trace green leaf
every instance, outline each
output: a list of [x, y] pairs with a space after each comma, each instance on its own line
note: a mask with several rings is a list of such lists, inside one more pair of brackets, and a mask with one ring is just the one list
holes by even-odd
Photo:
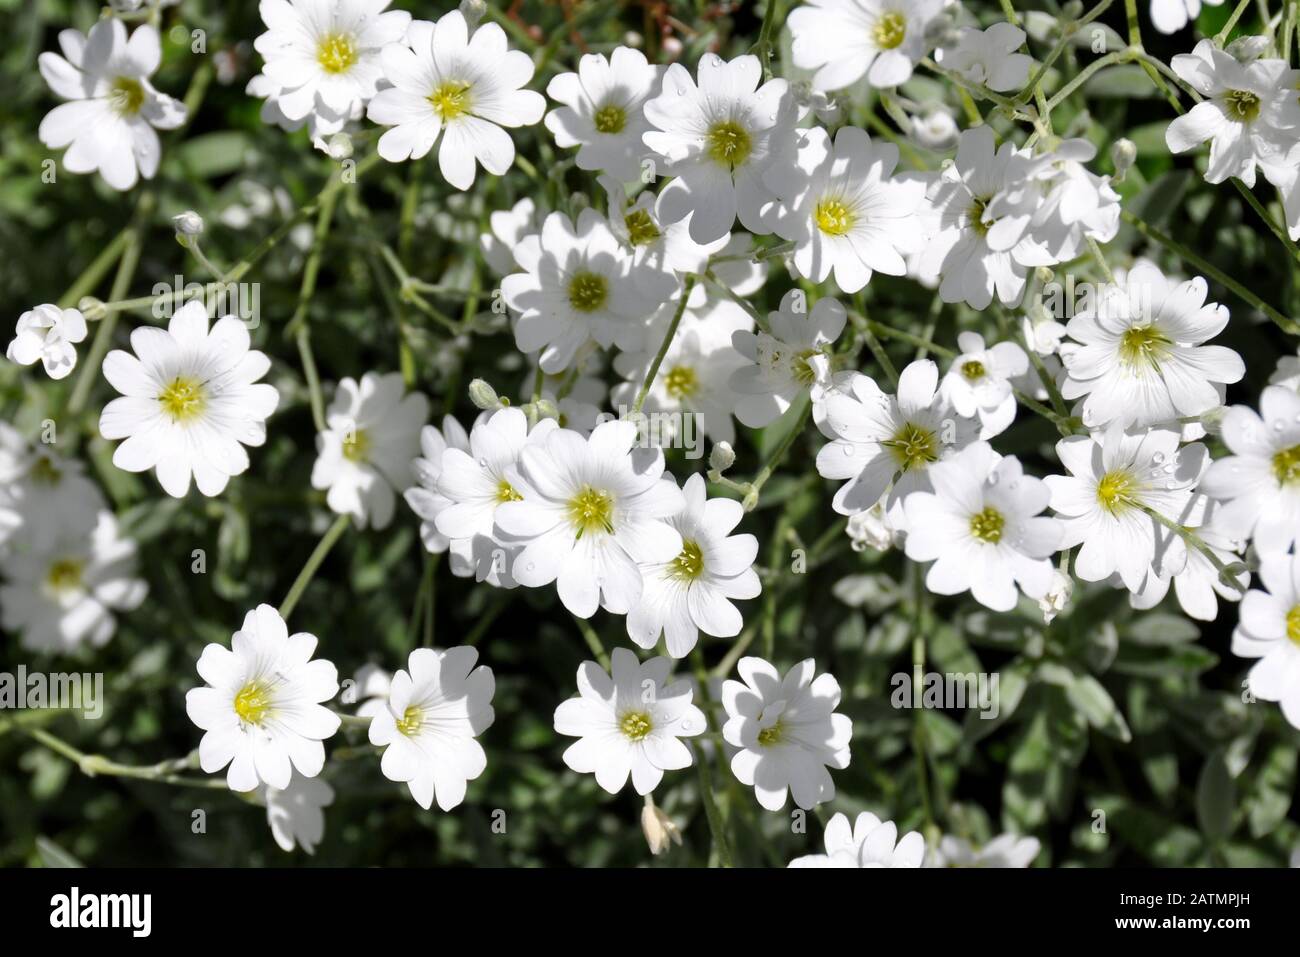
[[68, 852], [47, 837], [38, 836], [35, 841], [37, 851], [43, 867], [50, 868], [82, 868], [84, 865]]
[[1222, 750], [1213, 753], [1203, 765], [1197, 787], [1196, 808], [1199, 826], [1211, 843], [1219, 843], [1231, 833], [1236, 789]]

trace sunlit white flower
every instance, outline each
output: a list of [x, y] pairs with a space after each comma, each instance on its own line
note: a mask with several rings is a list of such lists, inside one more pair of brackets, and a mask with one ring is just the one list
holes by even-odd
[[833, 276], [838, 287], [846, 293], [858, 292], [869, 282], [874, 270], [898, 277], [907, 274], [904, 254], [918, 251], [928, 239], [922, 219], [915, 214], [925, 201], [926, 188], [923, 180], [893, 176], [900, 155], [896, 144], [873, 142], [863, 130], [845, 126], [837, 132], [833, 142], [827, 132], [819, 127], [799, 134], [793, 161], [773, 164], [764, 175], [764, 181], [784, 206], [773, 226], [780, 237], [795, 243], [793, 262], [798, 275], [820, 283]]
[[696, 242], [705, 244], [724, 237], [738, 217], [745, 229], [759, 234], [771, 232], [763, 217], [764, 206], [773, 198], [763, 182], [763, 173], [779, 153], [795, 122], [795, 105], [782, 78], [762, 83], [762, 69], [757, 57], [748, 54], [726, 62], [712, 52], [702, 55], [697, 68], [698, 85], [681, 63], [670, 64], [664, 76], [662, 93], [645, 103], [645, 115], [654, 128], [643, 135], [645, 145], [668, 161], [673, 178], [659, 195], [658, 211], [661, 221], [671, 223], [690, 217], [689, 233]]
[[530, 197], [523, 197], [508, 210], [495, 210], [489, 216], [490, 232], [480, 235], [480, 249], [487, 264], [498, 276], [505, 276], [521, 268], [515, 258], [514, 249], [525, 236], [537, 233], [540, 229], [541, 223], [536, 205]]
[[53, 304], [44, 304], [25, 312], [18, 318], [15, 337], [9, 344], [6, 355], [9, 360], [25, 366], [41, 361], [47, 375], [56, 380], [66, 377], [75, 366], [77, 356], [75, 345], [85, 339], [87, 331], [84, 317], [77, 309], [63, 309]]
[[69, 147], [63, 158], [64, 167], [75, 174], [98, 171], [108, 185], [121, 192], [132, 188], [140, 177], [152, 179], [158, 168], [162, 149], [155, 129], [176, 129], [187, 119], [184, 104], [156, 90], [148, 80], [162, 61], [158, 31], [148, 23], [137, 27], [129, 37], [121, 19], [109, 18], [98, 21], [86, 35], [72, 28], [61, 31], [58, 39], [63, 55], [45, 51], [38, 59], [40, 73], [55, 94], [68, 101], [50, 111], [41, 122], [38, 134], [43, 145], [54, 150]]
[[667, 521], [682, 509], [683, 495], [672, 480], [663, 478], [663, 452], [656, 448], [634, 448], [638, 429], [629, 421], [608, 421], [598, 425], [587, 439], [568, 429], [556, 428], [541, 442], [523, 447], [517, 468], [506, 472], [521, 500], [501, 503], [495, 514], [497, 526], [524, 546], [512, 565], [513, 578], [525, 587], [540, 587], [555, 582], [564, 607], [579, 617], [590, 618], [599, 606], [617, 614], [627, 614], [642, 595], [642, 576], [638, 565], [669, 562], [683, 550], [681, 534]]
[[[609, 201], [609, 223], [613, 234], [632, 251], [633, 264], [631, 268], [634, 279], [648, 279], [657, 282], [654, 272], [667, 272], [679, 274], [704, 272], [712, 255], [722, 253], [730, 238], [730, 233], [708, 244], [697, 243], [690, 237], [689, 218], [666, 224], [660, 222], [656, 208], [656, 193], [647, 189], [629, 199], [624, 184], [614, 177], [606, 175], [599, 178]], [[697, 284], [691, 296], [694, 304], [707, 294], [702, 284]]]
[[334, 512], [353, 516], [359, 528], [383, 529], [393, 517], [396, 493], [411, 487], [414, 477], [412, 463], [419, 447], [421, 429], [428, 415], [428, 401], [421, 393], [406, 393], [401, 374], [367, 372], [359, 382], [349, 377], [340, 381], [334, 399], [326, 413], [327, 428], [317, 436], [318, 455], [310, 477], [313, 488], [327, 490], [327, 503]]
[[1041, 599], [1050, 587], [1054, 570], [1051, 560], [1065, 532], [1057, 519], [1039, 516], [1048, 506], [1050, 493], [1043, 481], [1026, 475], [1015, 456], [1002, 457], [985, 442], [977, 442], [932, 465], [927, 472], [935, 492], [918, 491], [908, 496], [904, 504], [907, 520], [906, 553], [913, 561], [933, 561], [926, 576], [926, 587], [937, 594], [952, 595], [969, 590], [977, 601], [995, 611], [1008, 611], [1015, 607], [1020, 591], [1032, 599]]
[[1223, 441], [1233, 454], [1213, 462], [1202, 485], [1202, 492], [1226, 503], [1221, 516], [1224, 528], [1234, 537], [1252, 539], [1260, 553], [1286, 552], [1300, 536], [1300, 395], [1281, 386], [1267, 386], [1261, 394], [1259, 413], [1245, 406], [1231, 406], [1225, 413], [1220, 430]]
[[808, 311], [806, 294], [795, 288], [784, 295], [778, 310], [768, 314], [768, 331], [736, 331], [731, 338], [735, 349], [748, 362], [731, 375], [729, 386], [738, 396], [735, 408], [737, 419], [750, 428], [762, 428], [783, 415], [799, 395], [807, 391], [816, 399], [831, 374], [832, 350], [846, 324], [846, 311], [837, 300], [827, 297], [820, 299]]
[[827, 822], [824, 833], [825, 854], [806, 855], [790, 862], [790, 868], [921, 868], [925, 853], [925, 841], [919, 832], [910, 832], [898, 840], [896, 824], [889, 821], [884, 822], [869, 812], [861, 812], [851, 826], [846, 814], [837, 813]]
[[810, 658], [800, 662], [783, 676], [769, 663], [756, 657], [743, 657], [736, 666], [742, 681], [728, 680], [723, 684], [722, 699], [727, 716], [723, 731], [725, 742], [740, 749], [731, 759], [731, 769], [741, 783], [754, 788], [757, 801], [768, 810], [781, 810], [789, 793], [798, 807], [808, 810], [835, 797], [835, 787], [827, 767], [843, 770], [849, 765], [852, 725], [849, 717], [834, 712], [840, 701], [840, 687], [832, 674], [815, 675], [815, 662]]
[[818, 425], [831, 440], [817, 455], [817, 470], [825, 479], [848, 480], [836, 493], [832, 505], [839, 514], [849, 515], [877, 504], [893, 482], [887, 507], [891, 509], [913, 491], [931, 489], [928, 473], [931, 464], [973, 439], [975, 429], [969, 421], [958, 418], [938, 390], [938, 369], [930, 359], [911, 363], [902, 371], [896, 397], [883, 393], [871, 378], [857, 373], [849, 379], [848, 392], [834, 391], [823, 399], [824, 418]]
[[865, 75], [872, 87], [891, 88], [907, 82], [915, 66], [930, 50], [927, 28], [945, 5], [945, 0], [811, 0], [806, 4], [795, 8], [787, 18], [793, 41], [792, 49], [795, 66], [816, 71], [812, 82], [817, 90], [834, 91], [852, 85]]
[[277, 845], [286, 852], [291, 852], [298, 846], [310, 856], [323, 837], [325, 821], [324, 809], [334, 802], [335, 790], [321, 778], [307, 778], [295, 773], [286, 789], [276, 789], [264, 784], [258, 789], [257, 800], [266, 806], [268, 824]]
[[957, 341], [959, 352], [940, 385], [940, 391], [958, 414], [968, 418], [978, 417], [981, 424], [980, 439], [988, 439], [1000, 434], [1015, 420], [1017, 402], [1013, 388], [1013, 381], [1029, 372], [1029, 358], [1018, 344], [1007, 340], [986, 348], [983, 337], [974, 332], [965, 331], [958, 334]]
[[496, 684], [491, 669], [484, 665], [475, 666], [479, 654], [473, 647], [463, 646], [442, 650], [420, 648], [410, 653], [407, 670], [398, 670], [392, 677], [386, 708], [376, 711], [369, 728], [369, 743], [384, 748], [380, 768], [387, 779], [406, 784], [413, 798], [422, 808], [429, 809], [435, 798], [442, 811], [450, 811], [464, 800], [468, 782], [477, 778], [486, 769], [486, 754], [476, 738], [494, 722], [493, 696]]
[[1112, 185], [1110, 178], [1096, 175], [1085, 165], [1096, 158], [1096, 147], [1087, 139], [1070, 139], [1060, 142], [1046, 158], [1050, 161], [1045, 177], [1035, 182], [1043, 196], [1031, 220], [1030, 236], [1039, 249], [1040, 259], [1043, 254], [1053, 262], [1065, 262], [1086, 253], [1089, 238], [1100, 244], [1109, 243], [1118, 234], [1121, 218], [1121, 198]]
[[1152, 22], [1161, 33], [1174, 34], [1196, 20], [1200, 13], [1203, 5], [1220, 6], [1224, 0], [1150, 0], [1150, 14]]
[[232, 634], [231, 649], [215, 643], [207, 644], [197, 662], [198, 673], [207, 685], [186, 692], [186, 711], [192, 721], [205, 732], [199, 746], [201, 768], [210, 774], [228, 766], [227, 781], [232, 791], [253, 791], [260, 783], [282, 790], [289, 787], [293, 770], [307, 779], [319, 775], [324, 763], [323, 741], [337, 732], [341, 719], [322, 704], [339, 692], [335, 665], [324, 659], [311, 660], [318, 644], [315, 636], [302, 632], [291, 635], [276, 609], [264, 603], [246, 614], [241, 629]]
[[516, 345], [523, 353], [539, 352], [542, 371], [553, 373], [569, 368], [582, 348], [592, 342], [602, 347], [638, 348], [642, 342], [644, 322], [677, 285], [674, 277], [656, 272], [657, 286], [635, 280], [631, 274], [632, 261], [599, 213], [589, 207], [580, 213], [576, 225], [563, 213], [552, 213], [545, 219], [541, 234], [526, 238], [515, 248], [515, 256], [524, 271], [504, 277], [501, 288], [505, 303], [519, 315], [515, 328]]
[[639, 603], [627, 614], [627, 633], [641, 648], [654, 649], [662, 633], [668, 653], [672, 658], [682, 658], [696, 646], [699, 630], [710, 636], [728, 638], [740, 634], [744, 620], [731, 600], [758, 597], [762, 587], [752, 567], [759, 547], [753, 534], [731, 535], [745, 514], [740, 502], [723, 498], [706, 499], [706, 483], [699, 473], [692, 475], [683, 486], [685, 507], [669, 521], [683, 537], [682, 551], [671, 561], [642, 565], [644, 587]]
[[1181, 284], [1166, 278], [1154, 264], [1142, 259], [1075, 314], [1065, 329], [1074, 342], [1061, 347], [1061, 357], [1068, 375], [1060, 387], [1066, 399], [1083, 398], [1083, 420], [1089, 427], [1103, 427], [1114, 421], [1126, 425], [1151, 425], [1202, 415], [1222, 404], [1221, 394], [1215, 385], [1240, 381], [1246, 369], [1240, 357], [1229, 348], [1202, 344], [1224, 330], [1230, 315], [1224, 305], [1206, 302], [1209, 287], [1200, 276]]
[[532, 77], [535, 65], [525, 52], [508, 49], [505, 33], [497, 23], [484, 23], [470, 33], [463, 14], [454, 9], [434, 23], [413, 20], [406, 32], [405, 42], [388, 44], [381, 53], [383, 75], [392, 86], [375, 94], [366, 112], [371, 121], [390, 128], [379, 140], [378, 151], [389, 163], [423, 158], [442, 135], [437, 157], [442, 175], [456, 189], [467, 190], [474, 184], [476, 163], [495, 176], [505, 175], [515, 160], [515, 146], [505, 129], [535, 124], [541, 119], [546, 104], [541, 94], [522, 88]]
[[385, 9], [391, 0], [260, 0], [259, 12], [268, 29], [254, 40], [254, 47], [265, 60], [262, 74], [249, 84], [248, 93], [265, 99], [262, 119], [292, 130], [306, 123], [317, 140], [342, 130], [347, 122], [359, 119], [367, 102], [374, 96], [385, 78], [379, 57], [384, 46], [400, 41], [412, 19], [407, 11]]
[[693, 763], [691, 751], [681, 738], [701, 735], [708, 728], [703, 712], [692, 703], [692, 684], [685, 679], [667, 683], [673, 662], [661, 656], [641, 663], [631, 650], [616, 647], [611, 656], [611, 669], [608, 673], [594, 661], [584, 662], [577, 671], [578, 697], [563, 701], [554, 713], [555, 732], [580, 739], [565, 750], [562, 760], [573, 771], [594, 774], [597, 783], [608, 793], [618, 793], [630, 779], [637, 794], [647, 794], [660, 784], [665, 771], [685, 769]]
[[[1207, 465], [1206, 447], [1198, 443], [1179, 448], [1179, 432], [1159, 427], [1130, 433], [1114, 425], [1102, 433], [1064, 438], [1056, 444], [1057, 456], [1070, 474], [1045, 478], [1051, 493], [1051, 505], [1066, 527], [1060, 548], [1079, 546], [1074, 565], [1075, 574], [1084, 581], [1103, 581], [1117, 572], [1128, 590], [1138, 592], [1154, 562], [1159, 561], [1158, 574], [1175, 574], [1185, 566], [1187, 550], [1180, 536], [1167, 541], [1159, 535], [1160, 523], [1147, 510], [1155, 511], [1170, 521], [1181, 523], [1188, 517], [1194, 490]], [[1157, 555], [1157, 541], [1168, 547]]]
[[67, 654], [85, 645], [98, 648], [108, 642], [116, 630], [115, 613], [137, 609], [147, 593], [147, 584], [138, 577], [137, 543], [122, 536], [116, 519], [109, 511], [101, 511], [93, 528], [67, 529], [42, 549], [24, 549], [0, 558], [0, 616], [0, 625], [19, 635], [20, 646], [30, 651]]
[[1007, 22], [998, 22], [985, 29], [963, 28], [958, 32], [956, 43], [936, 52], [936, 59], [943, 67], [955, 71], [970, 83], [983, 85], [996, 92], [1009, 92], [1021, 90], [1028, 82], [1034, 59], [1026, 54], [1017, 52], [1025, 42], [1026, 35], [1023, 30]]
[[1250, 692], [1259, 699], [1278, 702], [1285, 718], [1294, 727], [1300, 728], [1300, 557], [1278, 553], [1263, 556], [1260, 567], [1260, 578], [1266, 590], [1250, 590], [1242, 600], [1239, 624], [1232, 637], [1232, 650], [1237, 656], [1260, 659], [1249, 671], [1247, 680]]
[[897, 532], [890, 522], [882, 500], [868, 509], [856, 512], [847, 519], [846, 532], [850, 539], [851, 547], [856, 552], [864, 551], [868, 547], [881, 552], [887, 551], [894, 543]]
[[[1250, 573], [1241, 565], [1240, 552], [1244, 550], [1245, 543], [1229, 535], [1222, 520], [1223, 506], [1197, 495], [1189, 515], [1182, 520], [1185, 525], [1195, 527], [1197, 535], [1225, 567], [1236, 565], [1243, 570], [1233, 576], [1241, 588], [1234, 587], [1223, 580], [1219, 570], [1209, 558], [1197, 549], [1188, 549], [1185, 567], [1172, 576], [1149, 573], [1143, 588], [1130, 596], [1130, 605], [1143, 610], [1155, 607], [1167, 594], [1172, 583], [1180, 607], [1189, 617], [1204, 621], [1215, 621], [1219, 610], [1218, 598], [1233, 602], [1239, 601], [1250, 582]], [[1162, 526], [1157, 531], [1157, 555], [1167, 551], [1177, 533]]]
[[926, 863], [926, 867], [972, 868], [1028, 868], [1041, 849], [1041, 843], [1035, 838], [1006, 833], [1001, 834], [979, 847], [974, 846], [970, 840], [952, 835], [944, 835], [932, 851]]
[[451, 415], [444, 417], [441, 430], [432, 425], [425, 425], [420, 432], [420, 456], [413, 461], [411, 467], [416, 484], [405, 490], [402, 497], [421, 520], [420, 536], [426, 550], [433, 554], [441, 554], [449, 548], [449, 539], [437, 530], [436, 516], [452, 502], [438, 490], [437, 484], [442, 468], [443, 454], [449, 447], [469, 451], [469, 439], [464, 429]]
[[581, 58], [577, 72], [562, 73], [552, 78], [547, 87], [547, 96], [563, 105], [546, 114], [545, 123], [561, 148], [579, 147], [574, 161], [579, 169], [605, 172], [625, 183], [639, 178], [641, 158], [647, 150], [640, 137], [651, 127], [644, 116], [644, 103], [658, 92], [660, 67], [649, 63], [642, 51], [619, 45], [607, 59], [604, 54], [590, 53]]
[[1282, 386], [1300, 393], [1300, 355], [1284, 355], [1279, 360], [1274, 372], [1269, 379], [1269, 384]]
[[1199, 42], [1192, 53], [1175, 56], [1171, 62], [1172, 69], [1205, 98], [1171, 123], [1166, 132], [1166, 142], [1171, 152], [1182, 153], [1210, 140], [1211, 145], [1206, 180], [1217, 184], [1236, 176], [1248, 186], [1255, 186], [1257, 164], [1275, 185], [1283, 185], [1291, 179], [1293, 168], [1287, 168], [1286, 157], [1300, 136], [1300, 99], [1295, 94], [1296, 74], [1284, 60], [1264, 58], [1242, 64], [1208, 38]]
[[225, 316], [211, 326], [204, 303], [192, 300], [174, 313], [166, 330], [146, 325], [131, 332], [132, 353], [114, 349], [103, 362], [104, 377], [122, 396], [105, 405], [98, 425], [104, 439], [125, 439], [114, 452], [113, 463], [128, 473], [153, 469], [167, 494], [182, 498], [190, 487], [191, 475], [201, 494], [214, 497], [224, 490], [230, 478], [247, 470], [250, 462], [244, 446], [261, 446], [266, 441], [265, 421], [278, 406], [279, 392], [271, 385], [257, 382], [269, 371], [270, 360], [264, 353], [251, 349], [248, 326], [235, 316]]

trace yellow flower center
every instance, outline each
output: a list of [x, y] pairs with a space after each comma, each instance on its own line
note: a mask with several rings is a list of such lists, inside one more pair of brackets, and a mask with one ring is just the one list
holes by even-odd
[[872, 29], [872, 38], [876, 47], [881, 50], [890, 50], [895, 49], [903, 43], [906, 37], [906, 28], [907, 24], [905, 15], [897, 11], [889, 11], [879, 18]]
[[985, 198], [974, 197], [967, 212], [970, 228], [981, 238], [986, 236], [991, 225], [983, 220], [989, 199]]
[[892, 439], [885, 441], [882, 445], [890, 450], [904, 472], [924, 467], [938, 459], [938, 441], [934, 432], [909, 422], [904, 424]]
[[395, 722], [398, 731], [404, 735], [409, 737], [418, 733], [424, 722], [424, 711], [417, 706], [411, 705], [406, 708], [401, 719]]
[[39, 456], [32, 465], [28, 474], [33, 481], [43, 484], [55, 485], [61, 480], [62, 472], [47, 456]]
[[468, 113], [470, 108], [469, 92], [472, 84], [458, 81], [447, 81], [438, 86], [427, 98], [443, 122], [447, 122]]
[[1272, 462], [1274, 474], [1280, 484], [1285, 486], [1300, 482], [1300, 444], [1277, 452], [1273, 457]]
[[194, 379], [178, 375], [157, 397], [164, 411], [176, 422], [182, 422], [194, 419], [202, 413], [206, 404], [206, 397], [201, 383]]
[[581, 272], [574, 275], [570, 281], [568, 290], [570, 304], [577, 311], [587, 313], [593, 312], [603, 307], [608, 300], [608, 282], [604, 276], [591, 272]]
[[642, 741], [653, 729], [653, 724], [650, 715], [645, 712], [628, 712], [620, 719], [620, 730], [627, 738], [633, 741]]
[[624, 109], [616, 105], [607, 105], [596, 111], [594, 118], [595, 129], [602, 134], [616, 134], [622, 131], [626, 125], [627, 115]]
[[1097, 499], [1104, 508], [1114, 515], [1136, 504], [1135, 496], [1138, 489], [1138, 482], [1130, 472], [1123, 470], [1117, 470], [1106, 473], [1099, 482], [1096, 489]]
[[804, 386], [810, 385], [817, 378], [817, 372], [810, 360], [821, 353], [818, 349], [805, 349], [791, 358], [791, 373], [796, 382]]
[[521, 501], [523, 498], [506, 479], [502, 478], [498, 482], [496, 498], [499, 503], [517, 501]]
[[264, 721], [272, 707], [270, 688], [265, 682], [253, 681], [247, 684], [236, 694], [233, 704], [236, 713], [242, 722], [257, 725]]
[[699, 385], [698, 376], [694, 369], [688, 366], [680, 365], [674, 367], [667, 372], [664, 381], [665, 390], [671, 398], [680, 400], [692, 396], [698, 391]]
[[987, 507], [980, 512], [972, 516], [970, 522], [971, 533], [981, 541], [992, 544], [998, 543], [1002, 536], [1005, 523], [1004, 515], [992, 507]]
[[608, 492], [586, 485], [569, 501], [567, 506], [570, 523], [577, 529], [577, 538], [581, 538], [584, 534], [591, 532], [609, 533], [613, 531], [613, 500]]
[[1230, 119], [1245, 123], [1253, 122], [1258, 116], [1261, 108], [1261, 101], [1259, 95], [1247, 90], [1229, 90], [1224, 95], [1224, 104], [1227, 115]]
[[637, 209], [625, 216], [625, 225], [627, 229], [630, 243], [634, 246], [650, 244], [660, 238], [661, 232], [648, 212], [643, 209]]
[[815, 210], [815, 219], [818, 227], [821, 231], [830, 235], [839, 236], [846, 234], [853, 226], [855, 218], [849, 209], [843, 202], [833, 199], [820, 201]]
[[47, 571], [46, 580], [47, 589], [56, 595], [65, 594], [81, 588], [84, 565], [82, 561], [75, 559], [60, 559], [51, 563]]
[[714, 161], [733, 170], [744, 163], [752, 150], [752, 142], [748, 131], [736, 121], [727, 120], [714, 124], [706, 134], [707, 152]]
[[696, 579], [704, 572], [704, 560], [700, 546], [695, 541], [685, 540], [683, 544], [683, 549], [670, 565], [669, 572], [672, 578], [685, 581], [692, 581]]
[[1300, 644], [1300, 605], [1295, 605], [1288, 613], [1286, 617], [1286, 633], [1288, 638], [1296, 644]]
[[320, 40], [317, 50], [317, 61], [328, 74], [339, 74], [345, 72], [357, 62], [358, 56], [353, 38], [346, 34], [329, 34]]
[[145, 92], [143, 86], [138, 80], [128, 77], [118, 77], [113, 81], [108, 97], [112, 107], [119, 115], [128, 116], [137, 114], [142, 107], [145, 99]]
[[986, 373], [986, 369], [982, 362], [975, 360], [968, 360], [961, 365], [961, 374], [969, 381], [974, 382], [984, 377]]
[[1143, 366], [1157, 367], [1160, 361], [1167, 353], [1172, 341], [1155, 326], [1129, 328], [1122, 336], [1119, 349], [1121, 361], [1130, 367]]
[[783, 722], [778, 719], [773, 725], [760, 731], [757, 737], [758, 744], [763, 747], [769, 747], [778, 744], [782, 741], [784, 734]]
[[356, 429], [348, 432], [345, 436], [342, 443], [342, 453], [345, 459], [354, 463], [366, 461], [372, 447], [372, 441], [367, 431], [363, 429]]

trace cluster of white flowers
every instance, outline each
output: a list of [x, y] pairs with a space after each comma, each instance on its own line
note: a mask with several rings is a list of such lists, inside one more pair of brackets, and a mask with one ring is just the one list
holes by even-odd
[[[789, 13], [793, 63], [812, 77], [797, 88], [752, 54], [658, 67], [628, 45], [587, 55], [539, 92], [528, 89], [536, 64], [497, 25], [454, 10], [429, 23], [378, 0], [262, 0], [261, 73], [248, 85], [269, 124], [308, 129], [317, 146], [370, 120], [384, 161], [419, 161], [435, 149], [442, 178], [459, 191], [516, 163], [510, 129], [539, 124], [601, 188], [603, 203], [547, 211], [534, 197], [493, 213], [480, 247], [500, 282], [515, 347], [531, 363], [532, 403], [480, 402], [476, 421], [428, 424], [430, 402], [396, 371], [340, 378], [319, 430], [311, 486], [361, 530], [416, 520], [427, 552], [448, 555], [452, 573], [505, 589], [550, 587], [582, 627], [600, 610], [622, 617], [630, 645], [667, 654], [643, 660], [628, 647], [577, 668], [577, 696], [557, 705], [553, 729], [574, 739], [562, 761], [612, 793], [631, 783], [644, 796], [715, 747], [764, 809], [813, 808], [836, 795], [830, 769], [847, 769], [853, 732], [836, 679], [807, 658], [784, 671], [764, 659], [741, 656], [719, 693], [671, 672], [702, 640], [736, 638], [746, 627], [741, 602], [760, 596], [757, 538], [739, 529], [761, 486], [675, 475], [664, 452], [691, 416], [728, 457], [737, 433], [808, 413], [826, 439], [815, 460], [856, 547], [899, 548], [935, 595], [965, 594], [998, 613], [1038, 601], [1049, 621], [1067, 602], [1072, 578], [1127, 589], [1135, 608], [1151, 608], [1171, 590], [1189, 617], [1206, 620], [1245, 595], [1232, 651], [1254, 660], [1249, 688], [1300, 728], [1300, 364], [1289, 358], [1253, 408], [1226, 405], [1226, 388], [1245, 377], [1242, 357], [1213, 341], [1231, 320], [1202, 277], [1173, 278], [1145, 258], [1107, 274], [1103, 292], [1051, 330], [1026, 320], [1024, 342], [1010, 337], [1027, 291], [1048, 269], [1095, 254], [1119, 232], [1122, 201], [1087, 140], [1040, 135], [1022, 146], [984, 122], [940, 140], [917, 119], [912, 138], [952, 154], [938, 170], [903, 168], [899, 145], [834, 122], [828, 94], [859, 84], [892, 91], [922, 66], [984, 91], [1019, 93], [1034, 69], [1023, 30], [1010, 23], [960, 27], [955, 0], [812, 0]], [[118, 469], [154, 473], [166, 494], [218, 496], [249, 464], [281, 399], [246, 324], [193, 301], [104, 357], [101, 372], [117, 393], [98, 418]], [[322, 837], [324, 742], [339, 730], [337, 668], [268, 604], [251, 610], [229, 644], [205, 647], [186, 709], [202, 734], [200, 765], [265, 804], [277, 842], [310, 850]], [[0, 430], [0, 569], [3, 624], [34, 650], [65, 651], [109, 640], [117, 613], [143, 601], [133, 545], [80, 464]], [[122, 191], [159, 169], [159, 130], [184, 124], [185, 108], [149, 84], [161, 60], [157, 30], [107, 18], [40, 57], [41, 75], [64, 102], [39, 127], [70, 172], [97, 172]], [[478, 738], [493, 722], [494, 675], [473, 647], [416, 650], [360, 709], [386, 778], [406, 785], [420, 807], [456, 808], [488, 762]], [[1300, 74], [1287, 63], [1202, 41], [1171, 68], [1201, 99], [1167, 128], [1172, 153], [1210, 144], [1205, 179], [1255, 185], [1257, 168], [1281, 192], [1291, 238], [1300, 238]], [[923, 357], [875, 378], [852, 367], [874, 329], [859, 296], [879, 275], [908, 278], [946, 303], [999, 313], [1000, 340], [963, 328], [951, 348], [923, 339]], [[867, 813], [829, 819], [824, 854], [801, 857], [790, 866], [921, 866], [925, 841]], [[21, 315], [7, 357], [61, 379], [72, 371], [92, 313], [45, 303]], [[1027, 406], [1059, 427], [1059, 473], [1038, 478], [994, 446]], [[1027, 866], [1039, 845], [1006, 834], [982, 849], [945, 837], [931, 863]], [[796, 284], [766, 317], [747, 302], [782, 256]], [[1156, 26], [1171, 33], [1199, 13], [1200, 0], [1152, 0]], [[678, 423], [653, 440], [627, 413], [667, 416]], [[1249, 590], [1248, 547], [1257, 558], [1262, 589]], [[1231, 453], [1212, 462], [1207, 435], [1218, 435]]]

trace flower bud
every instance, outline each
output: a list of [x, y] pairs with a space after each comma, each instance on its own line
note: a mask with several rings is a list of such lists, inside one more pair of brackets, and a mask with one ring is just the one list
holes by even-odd
[[89, 296], [85, 296], [79, 302], [77, 308], [82, 314], [85, 321], [97, 321], [102, 319], [108, 314], [104, 304], [100, 299]]
[[[911, 134], [918, 144], [927, 149], [938, 152], [947, 152], [956, 146], [959, 131], [956, 122], [948, 112], [940, 107], [935, 107], [913, 119]], [[953, 175], [957, 175], [955, 169]]]
[[1069, 603], [1073, 590], [1073, 583], [1071, 578], [1058, 570], [1054, 570], [1052, 582], [1045, 596], [1038, 601], [1039, 606], [1046, 624], [1050, 624], [1054, 619]]
[[463, 16], [469, 28], [472, 30], [487, 12], [487, 4], [482, 0], [461, 0], [459, 6], [459, 10]]
[[647, 803], [643, 809], [641, 817], [643, 830], [651, 853], [656, 856], [665, 852], [674, 843], [680, 846], [682, 842], [680, 829], [665, 813], [652, 803]]
[[729, 442], [721, 441], [714, 444], [710, 453], [709, 463], [710, 469], [722, 474], [735, 463], [735, 453]]
[[481, 410], [489, 411], [499, 409], [505, 404], [493, 388], [484, 379], [475, 378], [468, 387], [469, 396], [474, 405]]
[[189, 247], [193, 241], [203, 234], [205, 227], [204, 219], [195, 212], [191, 210], [172, 217], [177, 242], [182, 246]]
[[1137, 149], [1135, 144], [1127, 138], [1120, 138], [1113, 142], [1110, 153], [1110, 157], [1116, 172], [1112, 178], [1116, 182], [1121, 182], [1135, 163], [1137, 156]]
[[869, 547], [880, 552], [888, 550], [893, 542], [894, 532], [880, 503], [876, 503], [872, 508], [856, 513], [848, 519], [846, 531], [851, 540], [851, 548], [859, 553]]
[[1257, 59], [1267, 51], [1270, 44], [1270, 38], [1266, 36], [1244, 36], [1235, 40], [1225, 48], [1225, 52], [1243, 64], [1252, 62]]
[[340, 161], [350, 158], [353, 154], [354, 149], [351, 136], [345, 132], [338, 132], [331, 136], [327, 143], [327, 153], [333, 160]]

